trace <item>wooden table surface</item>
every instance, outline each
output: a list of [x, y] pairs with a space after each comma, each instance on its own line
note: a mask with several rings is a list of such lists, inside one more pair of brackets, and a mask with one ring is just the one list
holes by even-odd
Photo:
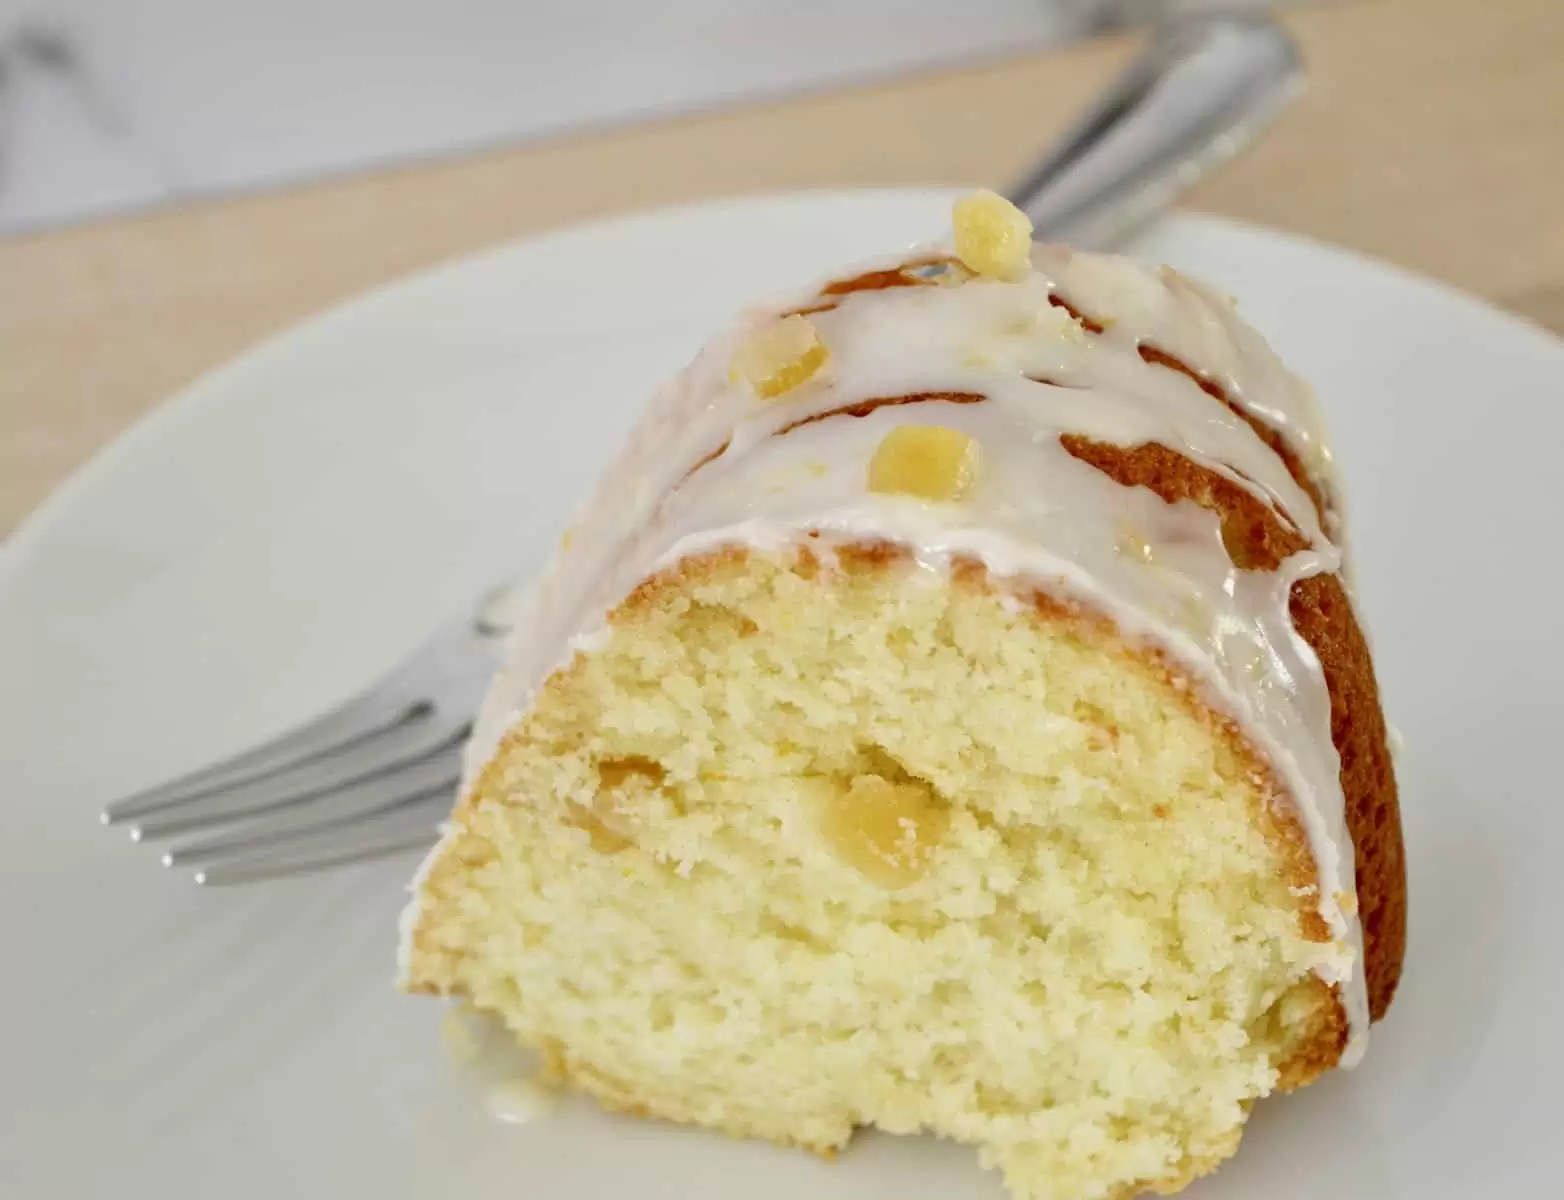
[[[783, 102], [139, 216], [0, 242], [0, 535], [15, 526], [56, 484], [134, 420], [191, 380], [258, 339], [353, 293], [409, 271], [513, 237], [617, 211], [723, 194], [824, 185], [1003, 183], [1013, 177], [1133, 50], [1131, 40], [1115, 39], [1050, 53]], [[1200, 188], [1188, 204], [1351, 246], [1455, 284], [1564, 333], [1564, 2], [1556, 0], [1351, 0], [1291, 14], [1311, 72], [1308, 90], [1251, 152]]]

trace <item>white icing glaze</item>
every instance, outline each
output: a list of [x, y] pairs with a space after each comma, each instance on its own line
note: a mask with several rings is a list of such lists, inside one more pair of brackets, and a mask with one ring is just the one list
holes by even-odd
[[[491, 690], [469, 751], [469, 775], [481, 768], [548, 674], [606, 636], [606, 616], [642, 579], [687, 557], [728, 545], [785, 549], [818, 530], [826, 553], [832, 542], [881, 539], [901, 544], [929, 571], [946, 572], [955, 557], [977, 558], [999, 580], [1081, 600], [1188, 671], [1213, 707], [1233, 717], [1272, 763], [1307, 834], [1318, 872], [1318, 908], [1331, 933], [1316, 970], [1339, 988], [1350, 1028], [1343, 1066], [1362, 1056], [1368, 1023], [1353, 857], [1322, 669], [1291, 623], [1287, 600], [1294, 581], [1343, 566], [1333, 512], [1323, 514], [1249, 423], [1180, 372], [1142, 359], [1140, 345], [1155, 346], [1217, 382], [1231, 403], [1281, 433], [1326, 497], [1340, 495], [1317, 404], [1224, 298], [1172, 271], [1150, 272], [1125, 260], [1039, 246], [1027, 278], [857, 292], [810, 318], [833, 356], [825, 372], [777, 400], [764, 402], [728, 375], [734, 348], [765, 321], [818, 300], [815, 290], [752, 313], [706, 351], [655, 400], [540, 586], [535, 619], [514, 634], [508, 664]], [[1122, 446], [1158, 442], [1228, 479], [1266, 504], [1309, 544], [1273, 572], [1237, 571], [1223, 546], [1216, 516], [1190, 501], [1167, 505], [1149, 489], [1125, 487], [1065, 451], [1058, 438], [1067, 432]], [[866, 464], [888, 430], [902, 424], [940, 424], [975, 437], [983, 460], [977, 485], [959, 504], [930, 504], [868, 492]], [[872, 399], [926, 393], [980, 394], [982, 403], [924, 402], [882, 406], [860, 418], [834, 411]], [[1089, 335], [1052, 296], [1105, 326]]]

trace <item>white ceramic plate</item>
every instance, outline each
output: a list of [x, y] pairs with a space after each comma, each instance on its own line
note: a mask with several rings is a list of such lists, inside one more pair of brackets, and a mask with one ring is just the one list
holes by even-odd
[[[535, 569], [647, 390], [742, 301], [939, 230], [948, 212], [945, 194], [863, 192], [750, 199], [644, 215], [509, 246], [378, 292], [287, 334], [190, 388], [62, 489], [0, 553], [0, 1193], [16, 1200], [504, 1197], [867, 1200], [1001, 1194], [964, 1150], [927, 1140], [867, 1138], [834, 1166], [761, 1145], [603, 1115], [583, 1100], [521, 1128], [489, 1119], [475, 1080], [452, 1069], [437, 1034], [439, 1006], [392, 992], [395, 921], [410, 860], [248, 890], [202, 891], [95, 821], [102, 802], [246, 745], [351, 692], [498, 576]], [[1564, 1174], [1557, 1081], [1564, 1076], [1564, 877], [1558, 773], [1564, 643], [1557, 544], [1564, 521], [1564, 344], [1459, 295], [1331, 249], [1207, 219], [1180, 216], [1156, 229], [1139, 249], [1224, 285], [1323, 395], [1351, 487], [1360, 588], [1389, 708], [1407, 743], [1400, 774], [1411, 872], [1411, 946], [1401, 994], [1360, 1069], [1259, 1107], [1241, 1155], [1191, 1196], [1359, 1200], [1548, 1194]]]

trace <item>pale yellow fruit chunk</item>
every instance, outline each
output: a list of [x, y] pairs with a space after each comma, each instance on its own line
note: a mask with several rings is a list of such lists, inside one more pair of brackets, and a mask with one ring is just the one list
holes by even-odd
[[879, 886], [891, 891], [908, 886], [926, 875], [936, 849], [949, 824], [949, 811], [928, 786], [915, 782], [893, 782], [876, 775], [856, 775], [847, 790], [836, 795], [824, 815], [823, 833], [834, 855]]
[[572, 800], [567, 802], [566, 822], [588, 833], [592, 848], [599, 853], [615, 854], [635, 844], [619, 804], [621, 798], [633, 796], [637, 791], [655, 790], [663, 785], [664, 771], [660, 764], [647, 759], [633, 757], [603, 761], [597, 766], [598, 787], [589, 807]]
[[982, 277], [1013, 281], [1025, 276], [1030, 267], [1032, 225], [1028, 217], [1012, 203], [995, 193], [985, 190], [966, 195], [955, 203], [953, 215], [954, 244], [957, 256], [968, 269]]
[[820, 339], [814, 325], [804, 316], [793, 313], [759, 331], [734, 352], [729, 378], [746, 380], [761, 398], [773, 399], [793, 390], [820, 372], [829, 361], [829, 350]]
[[868, 485], [870, 492], [908, 495], [931, 501], [957, 501], [968, 492], [975, 481], [978, 467], [978, 443], [960, 430], [937, 426], [906, 425], [895, 428], [882, 440], [869, 464]]

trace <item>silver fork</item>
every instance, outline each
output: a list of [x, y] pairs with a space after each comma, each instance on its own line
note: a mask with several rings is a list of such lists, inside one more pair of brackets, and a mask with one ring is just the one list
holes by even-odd
[[134, 842], [177, 839], [161, 856], [166, 867], [193, 867], [196, 882], [211, 885], [251, 882], [429, 846], [461, 774], [461, 751], [484, 690], [499, 661], [501, 643], [527, 601], [523, 589], [502, 586], [489, 594], [471, 617], [446, 626], [368, 692], [266, 743], [173, 781], [112, 803], [102, 814], [104, 824], [125, 824]]
[[[178, 838], [161, 857], [166, 866], [193, 868], [196, 882], [211, 885], [251, 882], [431, 845], [461, 773], [461, 750], [488, 679], [496, 668], [501, 641], [524, 603], [524, 592], [504, 587], [490, 594], [472, 616], [445, 628], [366, 694], [268, 743], [169, 783], [113, 803], [102, 813], [105, 824], [127, 824], [136, 842]], [[1230, 16], [1185, 19], [1167, 27], [1009, 194], [1031, 216], [1038, 236], [1085, 245], [1112, 245], [1242, 147], [1293, 93], [1300, 78], [1300, 61], [1290, 37], [1270, 18]]]

